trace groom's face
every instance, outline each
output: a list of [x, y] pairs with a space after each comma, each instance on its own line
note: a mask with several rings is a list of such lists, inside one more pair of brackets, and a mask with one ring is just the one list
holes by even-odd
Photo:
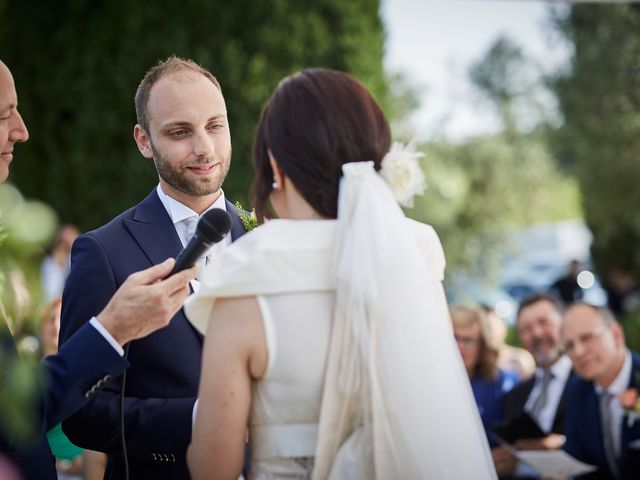
[[13, 149], [16, 142], [25, 142], [28, 138], [28, 131], [17, 109], [18, 101], [13, 78], [8, 68], [4, 63], [0, 61], [0, 182], [4, 182], [7, 178], [9, 174], [9, 165], [13, 158]]
[[206, 76], [193, 72], [183, 72], [162, 77], [151, 89], [147, 108], [149, 119], [148, 130], [136, 136], [138, 146], [145, 157], [153, 158], [164, 192], [181, 201], [185, 197], [199, 197], [217, 194], [229, 170], [231, 154], [230, 134], [225, 103], [221, 92]]

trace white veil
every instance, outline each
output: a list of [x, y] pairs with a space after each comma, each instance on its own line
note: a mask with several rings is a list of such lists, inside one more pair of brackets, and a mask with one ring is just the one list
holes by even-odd
[[336, 278], [336, 306], [325, 380], [313, 479], [350, 479], [355, 478], [402, 479], [487, 479], [496, 477], [486, 438], [452, 332], [445, 297], [440, 283], [434, 279], [407, 220], [387, 186], [373, 168], [372, 161], [344, 164], [339, 196], [337, 231], [334, 255], [334, 270]]

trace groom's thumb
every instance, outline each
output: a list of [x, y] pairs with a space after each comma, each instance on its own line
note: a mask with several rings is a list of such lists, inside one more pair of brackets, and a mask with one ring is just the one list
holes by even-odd
[[171, 272], [175, 263], [174, 258], [169, 258], [161, 263], [135, 273], [129, 276], [131, 282], [142, 285], [147, 285], [152, 284], [167, 277]]

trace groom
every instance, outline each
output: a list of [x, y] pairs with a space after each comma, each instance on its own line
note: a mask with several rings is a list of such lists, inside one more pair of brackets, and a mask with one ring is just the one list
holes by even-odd
[[[81, 319], [88, 318], [98, 312], [126, 277], [132, 272], [177, 254], [189, 240], [188, 225], [210, 208], [222, 208], [230, 214], [232, 221], [231, 235], [213, 248], [213, 255], [244, 233], [238, 213], [220, 189], [230, 167], [231, 145], [226, 107], [219, 83], [211, 73], [193, 61], [170, 57], [149, 70], [137, 88], [135, 103], [138, 123], [134, 128], [134, 138], [143, 157], [153, 159], [159, 178], [159, 185], [139, 204], [123, 213], [104, 226], [78, 238], [73, 246], [71, 272], [64, 293], [60, 338], [63, 343], [82, 325]], [[181, 309], [167, 327], [142, 340], [131, 343], [128, 358], [131, 366], [127, 373], [124, 400], [124, 430], [130, 478], [177, 479], [190, 478], [184, 457], [191, 437], [191, 428], [198, 388], [203, 337], [190, 325]], [[105, 479], [124, 478], [125, 462], [122, 451], [120, 427], [122, 376], [111, 382], [82, 409], [63, 424], [63, 428], [73, 442], [85, 448], [106, 452], [109, 456]]]

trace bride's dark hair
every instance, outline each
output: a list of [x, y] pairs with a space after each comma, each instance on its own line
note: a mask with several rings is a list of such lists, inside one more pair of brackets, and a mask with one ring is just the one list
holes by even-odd
[[253, 147], [253, 158], [256, 174], [253, 189], [253, 204], [260, 222], [265, 216], [274, 177], [268, 157], [268, 150], [276, 158], [286, 176], [290, 178], [303, 198], [322, 216], [336, 219], [339, 181], [342, 174], [341, 168], [344, 163], [371, 160], [378, 171], [383, 157], [390, 148], [391, 138], [389, 125], [380, 107], [369, 91], [355, 78], [343, 72], [326, 69], [306, 69], [282, 80], [267, 103], [258, 124]]

